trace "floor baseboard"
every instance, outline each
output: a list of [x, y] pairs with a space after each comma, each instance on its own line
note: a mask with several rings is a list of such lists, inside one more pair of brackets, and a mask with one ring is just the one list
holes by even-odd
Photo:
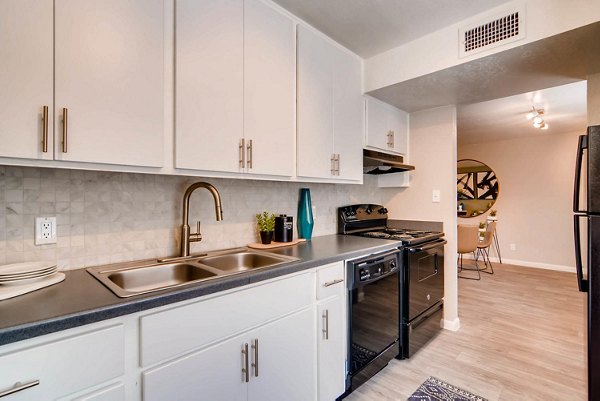
[[460, 328], [460, 321], [458, 317], [453, 320], [448, 320], [442, 319], [441, 321], [441, 325], [444, 329], [452, 331], [458, 331]]
[[[503, 258], [503, 263], [519, 266], [529, 267], [556, 271], [576, 273], [576, 270], [574, 266], [567, 266], [527, 261], [510, 259]], [[496, 263], [500, 263], [497, 257], [490, 256], [491, 262]], [[464, 259], [474, 259], [472, 255], [468, 254], [464, 254]]]

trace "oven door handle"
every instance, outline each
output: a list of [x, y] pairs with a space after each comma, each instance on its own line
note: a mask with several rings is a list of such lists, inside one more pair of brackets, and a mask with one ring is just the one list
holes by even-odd
[[441, 239], [440, 240], [436, 240], [435, 242], [418, 247], [413, 247], [407, 248], [409, 252], [413, 253], [425, 251], [430, 249], [437, 248], [443, 246], [447, 244], [447, 240]]

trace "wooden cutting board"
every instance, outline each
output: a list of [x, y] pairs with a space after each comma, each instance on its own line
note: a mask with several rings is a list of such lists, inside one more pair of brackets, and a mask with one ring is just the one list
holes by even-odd
[[269, 244], [256, 243], [252, 243], [247, 245], [249, 248], [258, 249], [271, 249], [289, 246], [296, 245], [298, 244], [306, 241], [306, 239], [296, 239], [290, 242], [272, 242]]

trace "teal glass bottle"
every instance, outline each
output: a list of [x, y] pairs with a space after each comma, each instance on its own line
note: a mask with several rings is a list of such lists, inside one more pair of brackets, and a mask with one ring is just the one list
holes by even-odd
[[298, 209], [297, 225], [298, 231], [298, 238], [303, 238], [307, 240], [311, 240], [314, 223], [311, 201], [310, 190], [309, 188], [300, 188], [300, 195]]

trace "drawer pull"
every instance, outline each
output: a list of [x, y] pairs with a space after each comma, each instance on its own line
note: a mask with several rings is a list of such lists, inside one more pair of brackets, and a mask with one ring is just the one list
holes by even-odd
[[343, 279], [337, 279], [332, 281], [324, 283], [323, 286], [324, 287], [329, 287], [336, 284], [340, 283], [344, 281]]
[[4, 397], [26, 389], [40, 384], [40, 380], [36, 380], [23, 384], [20, 382], [15, 383], [15, 385], [10, 389], [0, 392], [0, 397]]

